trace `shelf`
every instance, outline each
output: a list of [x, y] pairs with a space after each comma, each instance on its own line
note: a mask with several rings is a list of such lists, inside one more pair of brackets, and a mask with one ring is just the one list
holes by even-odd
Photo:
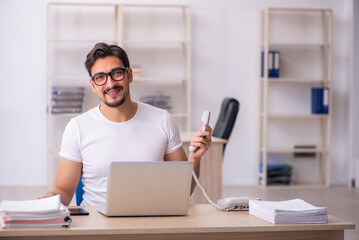
[[175, 85], [182, 84], [188, 80], [184, 78], [165, 77], [135, 77], [133, 78], [134, 82], [143, 83], [152, 83], [150, 84], [157, 83], [163, 85]]
[[121, 4], [121, 6], [126, 7], [136, 7], [153, 8], [185, 8], [189, 6], [190, 5], [168, 5], [152, 4], [154, 5], [150, 4]]
[[[324, 119], [328, 118], [328, 114], [266, 114], [267, 118], [278, 119]], [[261, 117], [265, 117], [265, 114], [263, 113], [262, 112]]]
[[[309, 43], [268, 43], [268, 48], [303, 48], [316, 48], [320, 49], [326, 47], [331, 47], [331, 44], [327, 44]], [[265, 47], [266, 45], [266, 43], [261, 43], [262, 47]]]
[[[47, 80], [89, 80], [91, 78], [87, 75], [86, 77], [72, 76], [49, 76], [48, 75]], [[88, 83], [87, 81], [85, 82]]]
[[[177, 85], [185, 83], [187, 80], [187, 78], [166, 77], [165, 77], [134, 77], [133, 80], [138, 83], [149, 83], [153, 84], [170, 85]], [[89, 86], [87, 81], [91, 78], [89, 76], [85, 77], [80, 77], [76, 76], [70, 77], [72, 76], [53, 76], [46, 79], [51, 80], [75, 80], [85, 81], [83, 85], [80, 85], [85, 87]]]
[[271, 12], [275, 11], [282, 12], [320, 12], [318, 13], [325, 12], [332, 12], [332, 10], [330, 9], [318, 9], [302, 8], [267, 8], [267, 10]]
[[115, 7], [116, 5], [117, 4], [97, 3], [78, 3], [66, 2], [68, 3], [60, 2], [50, 2], [52, 3], [47, 6], [70, 6], [68, 7], [79, 6], [79, 7], [83, 6], [88, 7], [86, 6], [93, 7], [102, 7], [100, 6], [107, 7]]
[[184, 117], [188, 117], [188, 113], [184, 113], [178, 112], [176, 113], [170, 112], [173, 117], [177, 118]]
[[302, 184], [284, 185], [271, 185], [263, 186], [265, 185], [260, 185], [260, 187], [267, 188], [283, 189], [284, 190], [289, 188], [293, 189], [305, 189], [309, 188], [312, 189], [321, 188], [325, 188], [329, 187], [324, 184], [315, 183], [317, 184], [315, 184], [309, 183], [307, 184]]
[[124, 44], [142, 45], [156, 45], [156, 47], [167, 47], [169, 45], [184, 45], [189, 43], [185, 41], [137, 41], [129, 40], [125, 40], [121, 42]]
[[[128, 40], [124, 40], [120, 43], [131, 45], [129, 44], [138, 45], [154, 45], [157, 47], [167, 47], [170, 45], [175, 45], [180, 46], [184, 45], [189, 44], [189, 42], [180, 40], [176, 41], [177, 40], [165, 41], [140, 41]], [[118, 42], [118, 40], [112, 39], [51, 39], [47, 41], [49, 42], [47, 43], [95, 43], [99, 42], [116, 43]]]
[[[74, 117], [81, 114], [83, 113], [60, 113], [56, 114], [52, 113], [48, 113], [49, 116], [57, 117], [70, 118]], [[173, 117], [179, 118], [180, 117], [187, 117], [188, 115], [189, 114], [184, 112], [180, 112], [174, 113], [169, 111]]]
[[[260, 12], [259, 60], [259, 74], [258, 80], [259, 88], [259, 121], [258, 166], [267, 166], [272, 163], [279, 162], [292, 166], [292, 172], [282, 172], [278, 181], [284, 184], [288, 182], [286, 177], [295, 175], [295, 182], [300, 183], [312, 182], [310, 184], [298, 185], [271, 185], [272, 179], [265, 174], [258, 178], [258, 184], [264, 187], [276, 187], [280, 188], [330, 186], [331, 130], [331, 110], [326, 114], [311, 114], [312, 105], [324, 108], [332, 106], [332, 95], [329, 91], [324, 94], [313, 95], [313, 89], [318, 87], [332, 89], [332, 10], [326, 9], [265, 8]], [[299, 155], [313, 157], [314, 161], [307, 161]], [[268, 76], [279, 76], [279, 78], [273, 78]], [[298, 142], [303, 145], [295, 147]]]
[[305, 148], [270, 148], [265, 149], [261, 148], [260, 150], [261, 152], [274, 153], [293, 153], [302, 152], [319, 153], [328, 153], [329, 151], [325, 149], [321, 149]]
[[[312, 84], [323, 84], [327, 85], [331, 84], [331, 81], [325, 81], [321, 79], [315, 79], [297, 78], [267, 78], [267, 82], [270, 83], [295, 83]], [[265, 82], [265, 78], [262, 77], [261, 80], [261, 82]]]
[[[118, 6], [118, 4], [104, 3], [84, 3], [58, 2], [52, 2], [51, 5], [54, 6], [66, 6], [93, 7], [114, 7]], [[137, 7], [150, 8], [185, 8], [189, 6], [187, 5], [172, 5], [148, 4], [120, 4], [120, 6], [125, 7], [134, 7], [139, 8]]]
[[49, 116], [57, 117], [70, 118], [75, 117], [83, 113], [48, 113]]
[[114, 43], [117, 41], [113, 39], [51, 39], [47, 41], [49, 42], [47, 43], [95, 43], [99, 42]]

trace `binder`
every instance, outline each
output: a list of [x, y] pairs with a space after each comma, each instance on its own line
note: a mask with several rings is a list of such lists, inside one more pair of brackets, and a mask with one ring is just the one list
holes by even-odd
[[312, 114], [328, 114], [329, 112], [329, 88], [327, 87], [321, 87], [319, 88], [312, 88]]
[[[280, 52], [271, 50], [272, 51], [268, 51], [268, 77], [271, 78], [279, 78], [280, 59]], [[261, 58], [261, 77], [264, 77], [264, 51], [262, 51]]]

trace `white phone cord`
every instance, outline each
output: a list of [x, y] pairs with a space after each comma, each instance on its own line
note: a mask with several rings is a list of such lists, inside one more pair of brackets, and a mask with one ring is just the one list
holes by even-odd
[[[199, 180], [193, 168], [192, 170], [192, 175], [199, 188], [201, 189], [205, 197], [210, 204], [219, 210], [223, 211], [227, 210], [225, 208], [218, 205], [212, 201], [206, 192], [206, 191], [199, 181]], [[191, 151], [189, 154], [189, 161], [191, 158]]]

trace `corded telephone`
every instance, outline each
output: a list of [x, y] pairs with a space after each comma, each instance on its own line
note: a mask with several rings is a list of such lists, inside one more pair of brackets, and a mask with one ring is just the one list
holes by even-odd
[[[220, 199], [215, 203], [210, 199], [204, 188], [199, 181], [197, 176], [193, 169], [192, 171], [192, 175], [195, 181], [202, 191], [209, 203], [219, 210], [226, 211], [240, 211], [249, 210], [248, 204], [250, 199], [249, 197], [232, 197], [228, 198]], [[202, 115], [202, 119], [201, 119], [203, 124], [201, 132], [202, 131], [206, 131], [205, 124], [209, 124], [210, 118], [210, 111], [205, 110]], [[198, 148], [190, 145], [189, 149], [190, 153], [189, 154], [189, 160], [191, 157], [191, 153], [195, 151]], [[259, 198], [254, 198], [255, 200], [259, 200]]]

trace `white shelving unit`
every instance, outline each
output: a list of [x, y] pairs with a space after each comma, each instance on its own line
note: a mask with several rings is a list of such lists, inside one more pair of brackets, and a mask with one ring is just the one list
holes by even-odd
[[[265, 69], [263, 76], [260, 70], [259, 81], [259, 94], [260, 98], [259, 115], [259, 131], [258, 184], [265, 187], [269, 185], [267, 175], [267, 163], [284, 163], [293, 165], [294, 175], [294, 185], [312, 185], [330, 186], [330, 156], [332, 89], [331, 63], [332, 59], [332, 11], [328, 9], [302, 9], [266, 8], [260, 12], [260, 59], [264, 53], [263, 61], [260, 65], [260, 69]], [[311, 91], [312, 87], [329, 87], [329, 114], [311, 114]], [[278, 78], [270, 78], [267, 70], [269, 65], [268, 54], [272, 50], [280, 51], [280, 74]], [[315, 157], [311, 159], [294, 157], [294, 153], [314, 153]], [[295, 145], [310, 145], [316, 148], [294, 148]]]
[[131, 86], [131, 98], [138, 102], [141, 96], [154, 94], [159, 91], [171, 97], [169, 111], [174, 117], [181, 131], [187, 131], [191, 130], [190, 121], [191, 109], [190, 105], [191, 99], [191, 64], [190, 7], [185, 5], [114, 4], [90, 3], [49, 3], [47, 10], [47, 74], [48, 106], [47, 129], [48, 149], [47, 153], [48, 163], [48, 185], [52, 184], [54, 180], [62, 134], [68, 120], [78, 114], [52, 114], [51, 99], [51, 90], [53, 86], [86, 87], [86, 92], [83, 111], [90, 109], [100, 103], [95, 94], [90, 90], [89, 77], [84, 65], [85, 59], [87, 54], [97, 42], [105, 42], [109, 44], [117, 44], [125, 49], [129, 57], [131, 67], [140, 66], [141, 76], [134, 76], [134, 80]]

